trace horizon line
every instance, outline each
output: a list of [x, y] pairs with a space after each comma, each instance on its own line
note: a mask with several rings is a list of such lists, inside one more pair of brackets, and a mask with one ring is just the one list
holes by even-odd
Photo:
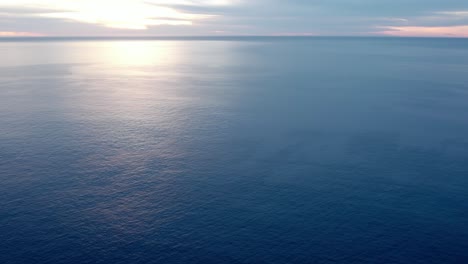
[[468, 39], [468, 37], [460, 36], [400, 36], [378, 35], [226, 35], [222, 36], [216, 35], [187, 35], [169, 36], [164, 36], [0, 36], [0, 41], [21, 40], [99, 40], [212, 40], [235, 39], [269, 38], [300, 38], [304, 39], [309, 38], [368, 38], [391, 39]]

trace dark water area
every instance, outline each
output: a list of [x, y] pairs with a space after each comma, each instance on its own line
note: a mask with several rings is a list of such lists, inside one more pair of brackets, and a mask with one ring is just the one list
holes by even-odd
[[353, 38], [231, 38], [227, 39], [103, 40], [7, 40], [0, 44], [0, 264], [30, 263], [165, 263], [388, 263], [435, 264], [468, 263], [468, 39]]

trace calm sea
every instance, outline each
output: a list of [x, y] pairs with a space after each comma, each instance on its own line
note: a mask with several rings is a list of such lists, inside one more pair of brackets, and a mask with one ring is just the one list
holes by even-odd
[[86, 263], [122, 264], [145, 263], [266, 263], [447, 264], [468, 262], [468, 39], [352, 38], [194, 38], [190, 39], [39, 39], [6, 39], [0, 43], [0, 258], [1, 264]]

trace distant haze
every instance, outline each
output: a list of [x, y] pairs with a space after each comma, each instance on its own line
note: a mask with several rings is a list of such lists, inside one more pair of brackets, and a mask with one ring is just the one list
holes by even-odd
[[5, 36], [180, 36], [271, 35], [375, 36], [424, 36], [447, 37], [468, 37], [468, 1], [464, 0], [287, 0], [143, 0], [0, 0], [0, 37]]

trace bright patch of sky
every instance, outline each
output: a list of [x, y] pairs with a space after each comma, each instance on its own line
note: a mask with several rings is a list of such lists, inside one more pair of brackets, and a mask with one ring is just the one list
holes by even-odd
[[277, 0], [126, 0], [0, 0], [0, 36], [27, 36], [32, 35], [69, 36], [82, 36], [157, 35], [171, 36], [178, 35], [359, 35], [445, 36], [468, 36], [468, 1], [464, 0], [293, 0], [286, 1]]

